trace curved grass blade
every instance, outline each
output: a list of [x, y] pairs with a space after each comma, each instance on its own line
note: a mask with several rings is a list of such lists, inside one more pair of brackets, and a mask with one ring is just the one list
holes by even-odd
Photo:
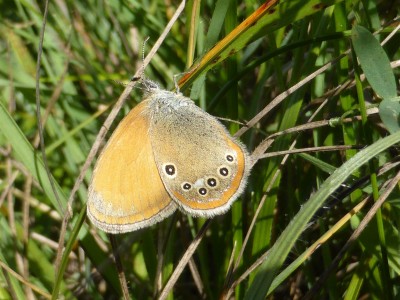
[[290, 251], [314, 214], [323, 204], [328, 197], [354, 172], [360, 167], [381, 152], [400, 141], [400, 131], [378, 141], [358, 153], [346, 162], [340, 167], [323, 183], [318, 191], [305, 203], [301, 209], [282, 233], [272, 248], [267, 258], [261, 266], [253, 282], [245, 295], [245, 299], [264, 299], [274, 278], [277, 271], [281, 267]]

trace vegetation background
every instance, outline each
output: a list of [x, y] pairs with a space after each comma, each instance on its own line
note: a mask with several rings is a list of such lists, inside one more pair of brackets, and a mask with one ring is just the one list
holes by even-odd
[[[240, 137], [257, 160], [245, 193], [228, 213], [209, 222], [178, 213], [152, 228], [115, 237], [130, 296], [134, 299], [229, 299], [304, 299], [400, 299], [400, 215], [398, 150], [394, 145], [399, 142], [398, 125], [399, 105], [397, 95], [400, 36], [397, 32], [400, 4], [395, 1], [288, 0], [284, 1], [202, 1], [190, 0], [145, 71], [145, 75], [168, 89], [174, 89], [174, 75], [184, 73], [180, 83], [182, 91], [212, 115], [242, 122], [253, 121], [246, 127], [227, 121], [227, 126], [233, 134], [241, 127], [249, 130]], [[45, 5], [45, 1], [0, 1], [0, 299], [117, 299], [123, 296], [108, 236], [84, 220], [91, 169], [87, 171], [72, 204], [73, 217], [68, 224], [65, 237], [65, 250], [61, 265], [55, 264], [67, 200], [104, 120], [125, 88], [118, 81], [127, 83], [142, 64], [142, 45], [148, 36], [144, 54], [153, 46], [180, 4], [170, 0], [136, 1], [49, 1], [39, 77], [35, 76]], [[57, 202], [46, 173], [40, 148], [35, 98], [39, 99], [44, 133], [44, 143], [49, 173], [59, 194], [61, 206]], [[141, 89], [135, 89], [110, 130], [141, 99]], [[36, 78], [40, 84], [40, 92], [36, 98]], [[382, 48], [378, 45], [387, 38]]]

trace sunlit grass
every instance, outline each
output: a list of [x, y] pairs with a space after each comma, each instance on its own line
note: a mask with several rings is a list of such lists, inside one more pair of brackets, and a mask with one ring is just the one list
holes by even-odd
[[[177, 280], [169, 294], [170, 299], [216, 299], [230, 295], [238, 299], [264, 299], [266, 294], [277, 299], [299, 299], [312, 290], [311, 297], [320, 299], [359, 298], [394, 299], [399, 296], [399, 192], [396, 188], [351, 248], [346, 248], [338, 264], [316, 293], [313, 288], [383, 191], [398, 171], [396, 133], [383, 140], [389, 134], [379, 117], [377, 106], [381, 100], [364, 77], [363, 69], [355, 66], [357, 52], [351, 51], [352, 26], [358, 24], [377, 34], [376, 38], [381, 41], [396, 29], [394, 19], [399, 10], [388, 1], [362, 1], [308, 1], [290, 0], [268, 9], [253, 1], [237, 2], [211, 1], [198, 3], [194, 0], [189, 3], [145, 71], [145, 76], [167, 89], [175, 89], [174, 75], [181, 74], [181, 91], [214, 116], [250, 124], [251, 129], [232, 122], [223, 121], [233, 134], [241, 128], [241, 139], [256, 160], [246, 191], [227, 214], [215, 218], [207, 228], [190, 261], [181, 259], [206, 221], [178, 213], [153, 227], [117, 237], [121, 258], [131, 297], [135, 299], [151, 299], [160, 295], [173, 274]], [[44, 5], [40, 2], [18, 1], [2, 3], [0, 73], [0, 259], [1, 263], [0, 282], [0, 299], [39, 299], [59, 287], [59, 293], [67, 299], [117, 299], [122, 293], [108, 237], [83, 218], [91, 169], [87, 172], [72, 204], [73, 217], [67, 226], [65, 245], [71, 246], [64, 272], [56, 274], [55, 264], [61, 227], [61, 217], [65, 212], [67, 200], [102, 124], [125, 87], [121, 82], [127, 83], [141, 66], [143, 42], [148, 38], [144, 50], [146, 56], [179, 5], [178, 1], [96, 1], [50, 2], [44, 41], [40, 79], [40, 99], [48, 166], [60, 203], [56, 199], [45, 170], [39, 145], [35, 98], [35, 72]], [[383, 47], [398, 84], [399, 36], [396, 32]], [[109, 136], [119, 120], [140, 101], [142, 92], [140, 88], [134, 90], [110, 130]], [[263, 153], [321, 146], [317, 152], [261, 158]], [[388, 107], [398, 121], [398, 98], [393, 98]], [[322, 151], [324, 146], [350, 146], [337, 151]], [[371, 199], [353, 215], [353, 209], [369, 195]], [[267, 139], [276, 133], [289, 130], [300, 125], [299, 130]], [[174, 273], [179, 262], [187, 263], [182, 272]], [[269, 104], [270, 109], [252, 121]], [[318, 240], [323, 242], [319, 248], [313, 243]], [[399, 126], [391, 120], [394, 131]], [[73, 228], [79, 231], [75, 240]]]

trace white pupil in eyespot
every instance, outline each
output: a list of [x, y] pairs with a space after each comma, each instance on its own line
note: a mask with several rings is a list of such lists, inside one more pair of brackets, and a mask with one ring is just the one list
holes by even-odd
[[190, 190], [191, 188], [191, 184], [187, 183], [184, 183], [182, 187], [183, 187], [184, 190]]
[[215, 178], [210, 178], [207, 180], [207, 184], [211, 187], [215, 187], [217, 184], [217, 182]]
[[204, 195], [203, 196], [207, 194], [207, 189], [203, 188], [201, 188], [198, 190], [200, 195]]
[[229, 173], [228, 169], [225, 167], [223, 167], [219, 169], [220, 174], [223, 176], [227, 176]]
[[172, 165], [166, 165], [165, 168], [166, 173], [171, 176], [175, 174], [175, 167]]

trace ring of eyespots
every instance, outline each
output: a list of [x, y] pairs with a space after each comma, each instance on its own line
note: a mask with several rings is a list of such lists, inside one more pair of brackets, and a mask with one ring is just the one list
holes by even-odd
[[184, 191], [189, 191], [192, 187], [192, 185], [190, 183], [186, 182], [182, 183], [182, 186], [181, 186]]
[[206, 196], [208, 192], [206, 188], [202, 187], [198, 189], [198, 193], [202, 196]]
[[218, 168], [218, 175], [222, 177], [222, 178], [226, 178], [226, 177], [230, 176], [230, 169], [226, 166], [222, 166]]
[[167, 163], [163, 165], [163, 170], [166, 176], [170, 178], [175, 178], [177, 174], [177, 170], [174, 164], [170, 163]]
[[214, 188], [218, 186], [219, 184], [218, 179], [213, 177], [209, 177], [206, 181], [207, 186], [211, 188]]

